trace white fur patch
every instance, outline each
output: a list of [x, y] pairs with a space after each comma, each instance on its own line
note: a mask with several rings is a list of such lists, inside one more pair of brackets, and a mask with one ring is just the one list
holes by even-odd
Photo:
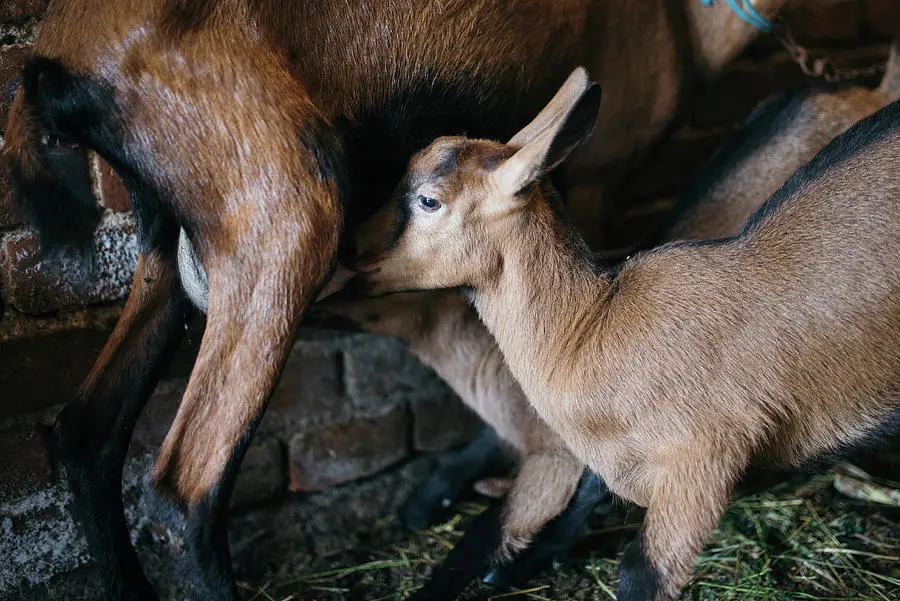
[[178, 269], [184, 291], [193, 304], [205, 314], [208, 310], [208, 300], [209, 294], [207, 274], [203, 266], [196, 255], [186, 233], [182, 228], [179, 238], [177, 257]]

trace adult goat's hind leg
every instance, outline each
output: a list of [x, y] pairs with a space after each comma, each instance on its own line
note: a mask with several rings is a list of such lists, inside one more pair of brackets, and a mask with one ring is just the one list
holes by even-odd
[[257, 227], [248, 232], [232, 231], [221, 237], [237, 244], [237, 251], [217, 253], [213, 238], [208, 236], [205, 263], [209, 280], [209, 306], [207, 323], [199, 354], [177, 415], [162, 446], [153, 472], [153, 482], [161, 501], [180, 513], [184, 524], [185, 577], [196, 589], [197, 600], [236, 600], [237, 596], [227, 542], [227, 510], [236, 473], [251, 437], [273, 391], [291, 347], [297, 324], [328, 274], [335, 251], [340, 219], [329, 224], [299, 232], [296, 224], [268, 222], [265, 228]]
[[121, 482], [123, 465], [135, 421], [180, 341], [190, 310], [181, 290], [175, 267], [176, 224], [168, 222], [153, 228], [154, 238], [142, 240], [144, 250], [139, 258], [131, 292], [118, 323], [77, 396], [58, 416], [53, 438], [56, 459], [65, 466], [67, 479], [74, 498], [73, 513], [83, 529], [91, 552], [98, 564], [111, 599], [131, 601], [149, 601], [157, 598], [142, 572], [135, 552], [130, 542], [122, 505]]

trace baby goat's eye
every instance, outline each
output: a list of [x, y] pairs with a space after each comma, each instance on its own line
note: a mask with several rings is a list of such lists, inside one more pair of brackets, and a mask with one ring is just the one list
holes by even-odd
[[422, 195], [419, 195], [417, 201], [419, 206], [423, 211], [431, 213], [437, 210], [441, 207], [441, 203], [437, 200], [433, 198]]

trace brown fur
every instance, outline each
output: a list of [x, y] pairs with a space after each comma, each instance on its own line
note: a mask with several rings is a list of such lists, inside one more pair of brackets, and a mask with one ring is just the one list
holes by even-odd
[[[744, 126], [730, 147], [722, 150], [709, 168], [716, 174], [710, 181], [701, 176], [695, 189], [690, 189], [681, 201], [690, 208], [689, 214], [681, 215], [678, 220], [664, 231], [662, 240], [699, 239], [736, 235], [763, 201], [776, 192], [797, 169], [811, 159], [825, 144], [858, 121], [886, 105], [893, 99], [880, 91], [859, 87], [831, 86], [796, 91], [796, 108], [786, 109], [775, 117], [774, 123], [766, 123], [766, 133], [759, 133], [755, 119], [759, 113], [779, 109], [768, 104], [778, 104], [778, 99], [772, 99], [763, 104]], [[743, 146], [751, 146], [746, 153], [742, 151]], [[732, 148], [736, 150], [735, 155], [727, 151]]]
[[562, 512], [571, 500], [583, 470], [583, 464], [571, 455], [559, 437], [542, 422], [507, 369], [500, 351], [475, 314], [467, 310], [468, 302], [462, 293], [448, 290], [435, 293], [410, 293], [393, 295], [378, 299], [350, 298], [346, 295], [331, 298], [316, 308], [349, 319], [366, 331], [393, 336], [406, 341], [413, 354], [436, 371], [468, 406], [515, 448], [520, 458], [520, 472], [509, 492], [504, 524], [504, 553], [508, 556], [524, 547], [548, 521]]
[[[350, 12], [340, 3], [321, 3], [312, 15], [303, 6], [265, 3], [251, 7], [236, 0], [195, 8], [194, 3], [125, 1], [92, 8], [91, 3], [55, 2], [45, 18], [35, 49], [36, 54], [60, 57], [67, 69], [94, 77], [113, 90], [120, 114], [111, 117], [130, 132], [130, 152], [154, 158], [140, 175], [169, 198], [192, 227], [191, 238], [207, 270], [228, 272], [218, 278], [221, 290], [251, 291], [259, 274], [255, 270], [235, 271], [219, 263], [258, 244], [253, 229], [276, 245], [306, 246], [295, 260], [310, 277], [274, 273], [275, 280], [295, 279], [303, 293], [291, 298], [293, 314], [306, 303], [331, 261], [339, 219], [334, 186], [316, 184], [316, 168], [294, 134], [312, 120], [356, 119], [391, 108], [392, 96], [433, 81], [451, 85], [481, 85], [518, 79], [514, 116], [527, 114], [558, 79], [548, 76], [564, 66], [597, 55], [596, 38], [607, 44], [590, 64], [606, 64], [604, 72], [623, 92], [618, 105], [605, 112], [611, 127], [628, 127], [628, 134], [612, 131], [598, 143], [619, 142], [600, 152], [602, 162], [618, 163], [635, 153], [624, 141], [643, 148], [669, 125], [682, 85], [666, 78], [682, 78], [675, 9], [658, 0], [637, 16], [615, 3], [574, 2], [563, 5], [530, 0], [510, 4], [450, 2], [417, 7], [397, 1], [354, 6]], [[219, 471], [200, 454], [186, 456], [173, 465], [199, 481], [185, 484], [185, 498], [196, 501]], [[11, 116], [6, 152], [16, 166], [28, 168], [22, 153], [30, 147], [14, 134], [31, 126], [20, 93]], [[197, 366], [228, 360], [227, 337], [207, 338]], [[499, 89], [487, 89], [484, 103], [508, 115], [511, 107]], [[393, 40], [386, 55], [382, 37], [370, 34], [373, 22]], [[168, 453], [179, 446], [169, 438], [157, 472], [161, 476]], [[408, 68], [404, 53], [415, 47], [417, 68]], [[190, 387], [188, 399], [213, 385], [211, 381]], [[212, 433], [206, 433], [198, 448], [214, 448]], [[720, 6], [708, 12], [738, 23]], [[648, 133], [636, 135], [632, 124], [640, 122]], [[307, 237], [317, 231], [324, 237], [314, 245]], [[503, 23], [504, 36], [495, 35], [498, 23]], [[188, 402], [178, 423], [187, 418]], [[317, 60], [291, 60], [312, 55]], [[256, 223], [264, 206], [266, 218]], [[466, 45], [457, 42], [465, 31]], [[659, 64], [665, 58], [672, 68]]]
[[[413, 158], [397, 199], [414, 211], [396, 245], [371, 260], [365, 279], [372, 292], [454, 286], [471, 286], [477, 311], [495, 337], [512, 372], [539, 413], [616, 494], [649, 508], [638, 547], [659, 581], [659, 591], [620, 592], [620, 598], [673, 599], [689, 576], [693, 560], [729, 502], [733, 487], [750, 465], [792, 470], [827, 454], [860, 444], [900, 411], [900, 295], [900, 270], [892, 252], [900, 241], [898, 160], [900, 104], [892, 104], [836, 140], [787, 183], [740, 235], [714, 243], [669, 245], [626, 261], [615, 275], [600, 270], [583, 254], [584, 247], [544, 200], [554, 194], [549, 185], [522, 186], [564, 158], [590, 131], [599, 96], [581, 71], [574, 73], [538, 120], [545, 125], [495, 169], [485, 169], [479, 155], [499, 152], [497, 143], [444, 137]], [[466, 157], [450, 175], [437, 176], [427, 171], [432, 157], [453, 148]], [[416, 208], [422, 194], [442, 202], [438, 211], [425, 212]]]
[[[720, 61], [690, 53], [709, 44], [690, 43], [683, 3], [665, 0], [636, 4], [626, 1], [412, 2], [269, 2], [174, 0], [58, 1], [51, 4], [34, 47], [36, 55], [59, 60], [55, 67], [34, 65], [30, 105], [20, 89], [9, 117], [4, 156], [25, 183], [54, 177], [40, 161], [40, 134], [60, 120], [60, 133], [98, 152], [124, 176], [139, 217], [144, 257], [153, 252], [175, 262], [172, 225], [184, 228], [209, 279], [209, 321], [183, 402], [153, 470], [157, 488], [188, 516], [224, 515], [230, 476], [278, 378], [296, 325], [333, 265], [344, 207], [351, 217], [382, 201], [419, 142], [441, 133], [468, 131], [493, 136], [511, 134], [550, 94], [566, 70], [584, 61], [612, 84], [601, 122], [607, 133], [569, 167], [567, 188], [600, 190], [667, 130], [690, 85], [696, 63], [707, 67]], [[85, 406], [117, 405], [131, 384], [117, 369], [100, 362], [93, 373], [94, 387]], [[71, 410], [62, 427], [94, 431], [103, 440], [118, 428], [128, 434], [133, 424], [111, 419], [89, 425], [93, 414]], [[148, 586], [131, 587], [140, 579], [110, 566], [111, 592], [122, 598], [154, 598]], [[706, 13], [743, 31], [728, 52], [716, 47], [717, 57], [744, 46], [753, 30], [719, 5]], [[106, 447], [92, 451], [103, 472], [115, 471], [118, 460]], [[105, 534], [99, 531], [94, 546], [123, 540], [124, 518]], [[64, 124], [68, 102], [54, 105], [56, 93], [70, 93], [79, 115]], [[229, 561], [219, 554], [216, 560], [199, 559], [203, 571], [214, 565], [228, 578]], [[147, 351], [147, 374], [159, 374], [164, 354]], [[573, 203], [589, 219], [597, 199], [584, 195]], [[149, 295], [136, 313], [156, 311], [161, 300]], [[123, 317], [124, 343], [137, 329]], [[153, 385], [143, 381], [137, 411]], [[765, 10], [778, 8], [785, 0], [764, 0]], [[691, 16], [692, 31], [708, 32]], [[166, 347], [169, 335], [150, 341]]]

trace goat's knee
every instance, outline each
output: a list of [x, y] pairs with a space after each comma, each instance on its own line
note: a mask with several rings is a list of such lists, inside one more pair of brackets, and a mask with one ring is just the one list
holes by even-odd
[[733, 465], [705, 462], [701, 456], [693, 461], [688, 458], [669, 466], [661, 466], [659, 478], [655, 485], [641, 533], [624, 554], [620, 569], [620, 580], [617, 598], [621, 601], [669, 601], [676, 598], [689, 579], [695, 560], [729, 504], [734, 483], [740, 474]]
[[[601, 478], [585, 467], [574, 493], [563, 507], [549, 509], [548, 514], [552, 519], [541, 525], [525, 551], [514, 557], [509, 562], [497, 566], [488, 573], [484, 581], [499, 588], [522, 585], [539, 572], [552, 566], [553, 562], [564, 558], [580, 535], [582, 527], [596, 506], [610, 497], [610, 492]], [[540, 497], [536, 496], [530, 500], [536, 504], [540, 503]], [[571, 458], [578, 470], [582, 469], [580, 464]]]
[[575, 494], [584, 465], [566, 452], [528, 455], [524, 460], [511, 492], [506, 498], [503, 530], [504, 536], [502, 548], [498, 550], [500, 557], [507, 561], [511, 559], [529, 546], [533, 538], [552, 520], [564, 512]]

